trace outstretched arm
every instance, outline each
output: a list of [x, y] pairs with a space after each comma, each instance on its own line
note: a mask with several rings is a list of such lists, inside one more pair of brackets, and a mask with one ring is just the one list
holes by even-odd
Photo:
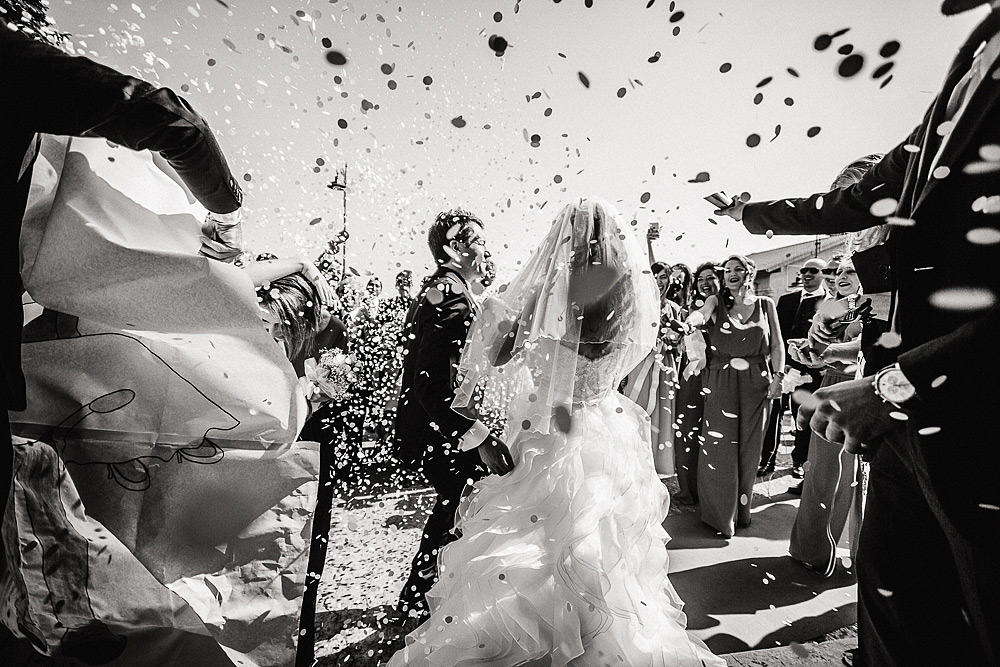
[[244, 269], [251, 279], [255, 287], [260, 287], [275, 280], [297, 273], [302, 273], [305, 278], [316, 287], [323, 304], [330, 305], [335, 302], [335, 292], [312, 262], [301, 258], [291, 259], [280, 259], [262, 261], [249, 263]]
[[706, 298], [704, 303], [700, 308], [695, 310], [690, 313], [685, 321], [685, 323], [693, 327], [699, 327], [708, 323], [718, 308], [719, 298], [715, 295], [711, 295]]
[[903, 147], [912, 144], [920, 144], [920, 125], [909, 137], [884, 156], [882, 160], [851, 187], [814, 194], [810, 197], [748, 203], [749, 195], [738, 198], [731, 207], [715, 211], [720, 215], [727, 215], [743, 223], [747, 230], [754, 234], [772, 233], [791, 235], [851, 232], [869, 228], [885, 223], [885, 218], [871, 213], [872, 204], [884, 199], [898, 200], [901, 194], [907, 166], [913, 155]]
[[242, 193], [208, 124], [186, 102], [171, 91], [123, 74], [83, 57], [71, 56], [49, 45], [4, 28], [0, 28], [0, 69], [4, 74], [4, 94], [0, 104], [4, 118], [20, 125], [22, 130], [69, 136], [98, 135], [134, 150], [158, 151], [169, 162], [202, 205], [213, 213], [226, 214], [241, 208]]

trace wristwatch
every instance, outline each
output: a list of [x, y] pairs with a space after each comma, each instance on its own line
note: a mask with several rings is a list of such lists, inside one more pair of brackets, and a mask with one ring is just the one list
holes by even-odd
[[912, 383], [905, 376], [897, 363], [880, 370], [874, 377], [873, 384], [875, 393], [880, 399], [899, 408], [901, 404], [913, 398], [916, 394], [916, 390]]

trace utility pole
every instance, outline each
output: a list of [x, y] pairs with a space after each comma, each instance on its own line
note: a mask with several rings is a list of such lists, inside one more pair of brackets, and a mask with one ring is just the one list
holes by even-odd
[[346, 243], [349, 238], [349, 233], [347, 227], [347, 171], [348, 167], [346, 162], [342, 168], [338, 168], [335, 174], [334, 179], [327, 187], [333, 190], [339, 190], [342, 195], [342, 217], [343, 227], [342, 231], [338, 233], [337, 238], [341, 246], [341, 278], [346, 274]]

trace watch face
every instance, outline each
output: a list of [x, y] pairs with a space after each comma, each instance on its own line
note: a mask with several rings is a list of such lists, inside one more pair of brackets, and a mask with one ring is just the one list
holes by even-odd
[[914, 396], [915, 390], [913, 386], [905, 377], [901, 371], [893, 369], [883, 374], [879, 381], [879, 393], [887, 400], [898, 403], [908, 400]]

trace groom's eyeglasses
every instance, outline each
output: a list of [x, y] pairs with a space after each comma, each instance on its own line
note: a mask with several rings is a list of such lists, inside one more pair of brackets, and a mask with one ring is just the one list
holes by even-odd
[[815, 275], [819, 273], [819, 269], [811, 267], [804, 267], [799, 270], [799, 273], [803, 275], [808, 274]]

